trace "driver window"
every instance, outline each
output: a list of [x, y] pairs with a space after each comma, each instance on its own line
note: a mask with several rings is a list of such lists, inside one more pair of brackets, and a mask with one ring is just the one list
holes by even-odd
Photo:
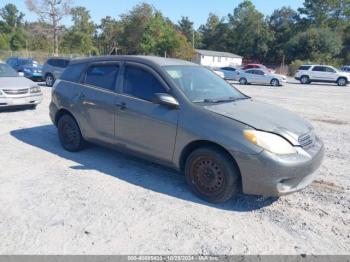
[[124, 84], [123, 93], [127, 94], [132, 96], [143, 100], [152, 101], [155, 93], [166, 93], [166, 91], [162, 84], [158, 80], [157, 78], [147, 71], [141, 68], [133, 66], [126, 66], [124, 76]]

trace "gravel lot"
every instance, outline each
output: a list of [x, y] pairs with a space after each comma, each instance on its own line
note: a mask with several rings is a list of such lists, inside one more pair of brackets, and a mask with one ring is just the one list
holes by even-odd
[[305, 86], [295, 83], [288, 83], [284, 87], [272, 88], [265, 86], [237, 86], [248, 95], [286, 108], [311, 121], [326, 144], [326, 157], [319, 171], [319, 178], [309, 187], [301, 192], [281, 198], [265, 198], [242, 195], [224, 205], [210, 205], [200, 200], [191, 193], [185, 183], [184, 177], [171, 170], [99, 147], [91, 146], [81, 153], [69, 153], [63, 150], [59, 144], [55, 128], [49, 120], [48, 109], [50, 98], [50, 88], [43, 87], [45, 98], [37, 110], [8, 111], [0, 113], [0, 254], [293, 254], [350, 254], [350, 87], [340, 88], [334, 85], [311, 85]]

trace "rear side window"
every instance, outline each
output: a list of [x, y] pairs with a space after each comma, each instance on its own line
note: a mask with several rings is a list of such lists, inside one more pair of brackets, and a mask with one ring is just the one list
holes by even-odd
[[98, 87], [113, 91], [115, 90], [116, 82], [119, 71], [119, 65], [95, 65], [90, 67], [89, 67], [87, 71], [85, 80], [85, 84]]
[[62, 80], [73, 82], [80, 82], [82, 72], [84, 69], [85, 68], [85, 64], [72, 64], [64, 71], [61, 77]]
[[300, 66], [298, 70], [305, 70], [305, 71], [309, 70], [311, 66]]
[[48, 61], [47, 59], [47, 64], [51, 65], [52, 66], [56, 66], [56, 59], [49, 59]]
[[157, 78], [150, 73], [140, 68], [132, 66], [127, 66], [125, 70], [124, 80], [124, 84], [123, 93], [130, 95], [134, 97], [149, 101], [153, 101], [155, 93], [164, 93], [166, 92], [163, 86], [157, 79]]

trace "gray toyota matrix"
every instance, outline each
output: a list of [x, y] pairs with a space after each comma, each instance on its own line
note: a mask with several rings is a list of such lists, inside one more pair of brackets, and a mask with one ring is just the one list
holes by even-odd
[[314, 180], [316, 170], [321, 164], [324, 153], [324, 146], [311, 125], [303, 119], [288, 111], [256, 100], [243, 94], [211, 71], [195, 64], [179, 60], [142, 56], [112, 56], [108, 57], [97, 57], [72, 61], [59, 80], [54, 85], [50, 107], [50, 115], [53, 122], [57, 127], [61, 144], [67, 151], [80, 151], [87, 141], [115, 148], [123, 152], [132, 153], [158, 163], [172, 167], [184, 173], [188, 183], [195, 193], [207, 201], [214, 203], [225, 202], [241, 191], [248, 194], [271, 196], [279, 196], [295, 192], [304, 188]]

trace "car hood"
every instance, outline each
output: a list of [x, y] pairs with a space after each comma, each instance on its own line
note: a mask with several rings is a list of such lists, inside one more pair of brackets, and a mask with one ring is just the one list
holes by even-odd
[[298, 138], [310, 132], [313, 128], [308, 122], [297, 115], [285, 109], [252, 99], [248, 99], [235, 102], [210, 105], [204, 106], [204, 108], [210, 111], [229, 118], [243, 123], [259, 130], [276, 133], [284, 137], [294, 144], [298, 146]]
[[12, 90], [18, 89], [22, 89], [29, 88], [35, 84], [34, 82], [24, 77], [0, 77], [0, 89], [14, 89]]

